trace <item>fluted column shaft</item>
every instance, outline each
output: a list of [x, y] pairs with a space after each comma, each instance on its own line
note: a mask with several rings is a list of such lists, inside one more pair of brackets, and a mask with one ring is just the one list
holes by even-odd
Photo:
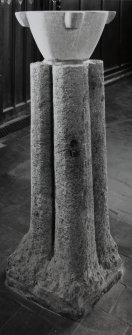
[[56, 257], [66, 264], [69, 263], [69, 270], [76, 273], [79, 276], [83, 276], [95, 262], [96, 254], [95, 234], [94, 223], [94, 212], [93, 193], [92, 170], [91, 141], [91, 126], [90, 119], [89, 96], [88, 69], [88, 65], [65, 65], [61, 64], [53, 67], [53, 89], [54, 111], [54, 153], [55, 175], [55, 249]]
[[118, 261], [118, 254], [117, 247], [110, 233], [109, 217], [108, 198], [108, 187], [107, 164], [106, 132], [105, 117], [105, 102], [104, 79], [104, 74], [103, 61], [95, 61], [89, 61], [89, 87], [90, 107], [91, 129], [91, 137], [92, 159], [93, 183], [94, 205], [94, 220], [95, 228], [96, 244], [99, 262], [103, 265], [104, 268], [108, 268]]
[[43, 246], [46, 254], [51, 254], [53, 245], [53, 235], [54, 213], [54, 177], [53, 138], [53, 112], [52, 89], [52, 67], [48, 65], [44, 65], [40, 63], [36, 63], [31, 65], [31, 109], [32, 113], [31, 118], [31, 213], [30, 228], [32, 232], [36, 239], [43, 240]]

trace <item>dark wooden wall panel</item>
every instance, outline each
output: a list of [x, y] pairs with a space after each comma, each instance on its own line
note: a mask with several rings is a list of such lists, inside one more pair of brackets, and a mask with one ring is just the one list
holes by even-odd
[[3, 13], [3, 7], [0, 2], [0, 118], [1, 120], [3, 109], [3, 40], [4, 42], [3, 35], [4, 26]]
[[61, 9], [64, 10], [78, 10], [80, 5], [80, 1], [78, 0], [71, 0], [73, 1], [69, 0], [62, 0], [62, 4]]
[[0, 122], [3, 122], [4, 119], [7, 120], [17, 115], [17, 109], [20, 115], [22, 105], [22, 110], [26, 109], [27, 102], [30, 98], [30, 63], [37, 60], [42, 59], [29, 30], [28, 29], [24, 29], [20, 26], [15, 17], [15, 11], [32, 10], [48, 9], [47, 6], [48, 0], [45, 1], [41, 0], [18, 0], [6, 1], [2, 0], [2, 3], [0, 0], [0, 52], [0, 98]]
[[129, 62], [132, 62], [132, 0], [122, 0], [121, 3], [120, 22], [121, 22], [120, 33], [120, 48], [121, 64], [125, 64]]
[[101, 8], [101, 4], [102, 0], [94, 0], [90, 1], [86, 0], [82, 0], [81, 3], [81, 9], [84, 10], [100, 10]]
[[47, 0], [41, 0], [41, 4], [40, 4], [42, 9], [44, 10], [48, 10], [49, 5], [49, 1]]
[[[14, 31], [15, 37], [15, 104], [17, 104], [21, 103], [25, 101], [24, 82], [24, 73], [25, 75], [24, 66], [25, 46], [26, 48], [25, 39], [25, 33], [26, 33], [25, 29], [21, 27], [17, 20], [15, 18], [15, 33]], [[23, 11], [25, 8], [24, 1], [21, 6], [17, 1], [15, 4], [15, 11]]]
[[13, 102], [13, 93], [12, 88], [13, 84], [12, 82], [13, 54], [13, 38], [12, 23], [12, 19], [13, 5], [12, 3], [9, 7], [7, 4], [2, 8], [3, 16], [3, 24], [4, 22], [3, 31], [3, 37], [2, 35], [3, 43], [3, 90], [3, 106], [4, 108], [8, 108], [12, 106]]

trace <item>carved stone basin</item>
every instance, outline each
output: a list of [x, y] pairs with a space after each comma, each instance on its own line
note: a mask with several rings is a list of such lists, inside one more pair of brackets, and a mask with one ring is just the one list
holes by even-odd
[[71, 60], [81, 61], [89, 59], [93, 52], [101, 36], [104, 29], [105, 25], [109, 23], [114, 19], [116, 12], [112, 11], [50, 11], [27, 11], [23, 12], [17, 12], [16, 16], [20, 24], [25, 27], [29, 27], [37, 45], [41, 53], [46, 60], [58, 61]]

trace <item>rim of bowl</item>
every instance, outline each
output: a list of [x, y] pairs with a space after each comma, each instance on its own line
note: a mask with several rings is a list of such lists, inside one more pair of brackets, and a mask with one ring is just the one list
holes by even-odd
[[110, 12], [113, 13], [111, 12], [115, 13], [115, 11], [111, 11], [107, 10], [108, 11], [100, 10], [70, 10], [56, 11], [58, 10], [54, 11], [38, 11], [34, 10], [32, 11], [28, 11], [24, 10], [26, 11], [17, 11], [14, 13], [39, 13], [37, 14], [41, 13], [39, 14], [46, 13], [67, 13], [65, 12], [74, 13], [106, 13]]

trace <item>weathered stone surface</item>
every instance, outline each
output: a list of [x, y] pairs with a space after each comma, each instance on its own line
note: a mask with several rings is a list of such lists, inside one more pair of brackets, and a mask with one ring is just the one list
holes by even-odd
[[103, 281], [102, 274], [97, 261], [95, 238], [94, 223], [93, 191], [92, 178], [91, 141], [89, 101], [88, 74], [88, 69], [87, 65], [62, 65], [53, 66], [53, 88], [54, 110], [54, 148], [55, 170], [55, 237], [54, 256], [49, 267], [49, 281], [48, 285], [53, 289], [54, 282], [54, 292], [56, 296], [62, 297], [63, 301], [60, 306], [63, 304], [63, 311], [69, 312], [73, 314], [80, 314], [85, 308], [84, 304], [88, 300], [87, 306], [98, 293]]
[[55, 183], [56, 187], [55, 202], [56, 215], [55, 238], [55, 254], [57, 261], [68, 267], [68, 272], [75, 273], [78, 279], [87, 276], [88, 267], [97, 268], [95, 239], [94, 220], [93, 188], [92, 179], [91, 135], [90, 124], [89, 98], [88, 75], [88, 69], [87, 65], [80, 66], [54, 66], [53, 72], [54, 102], [54, 143], [55, 165]]
[[91, 126], [92, 159], [93, 181], [94, 205], [94, 216], [95, 230], [97, 251], [99, 262], [103, 267], [107, 268], [111, 268], [111, 266], [116, 266], [120, 262], [120, 258], [118, 252], [117, 247], [110, 233], [109, 217], [108, 200], [108, 191], [107, 168], [107, 159], [106, 138], [105, 115], [105, 101], [104, 82], [104, 78], [103, 61], [89, 61], [89, 86], [90, 104]]
[[[44, 62], [33, 64], [31, 70], [32, 123], [31, 128], [31, 174], [32, 178], [31, 197], [31, 220], [29, 233], [24, 238], [18, 248], [9, 259], [7, 273], [7, 283], [18, 291], [45, 303], [56, 311], [74, 317], [78, 317], [88, 312], [95, 301], [118, 280], [121, 273], [121, 263], [116, 246], [110, 234], [109, 226], [107, 200], [107, 180], [104, 111], [104, 103], [100, 97], [104, 94], [102, 64], [98, 62], [86, 62], [82, 64], [65, 64], [59, 63], [51, 66]], [[54, 106], [52, 114], [52, 105]], [[94, 148], [92, 151], [91, 144]]]
[[52, 130], [53, 126], [52, 90], [52, 70], [50, 65], [44, 65], [41, 63], [36, 63], [31, 65], [31, 215], [30, 230], [24, 237], [17, 249], [9, 258], [8, 265], [7, 277], [13, 278], [27, 286], [33, 285], [36, 280], [36, 274], [42, 266], [44, 267], [47, 263], [47, 259], [50, 259], [52, 254], [54, 210], [53, 191], [53, 134]]
[[44, 65], [40, 63], [36, 63], [31, 65], [31, 108], [32, 112], [31, 123], [31, 162], [32, 160], [31, 169], [31, 228], [32, 232], [35, 237], [35, 240], [42, 240], [44, 249], [43, 251], [45, 255], [50, 256], [52, 252], [52, 243], [53, 235], [52, 237], [54, 214], [54, 198], [53, 200], [54, 193], [53, 166], [54, 162], [53, 153], [53, 123], [52, 80], [52, 68], [48, 65]]

